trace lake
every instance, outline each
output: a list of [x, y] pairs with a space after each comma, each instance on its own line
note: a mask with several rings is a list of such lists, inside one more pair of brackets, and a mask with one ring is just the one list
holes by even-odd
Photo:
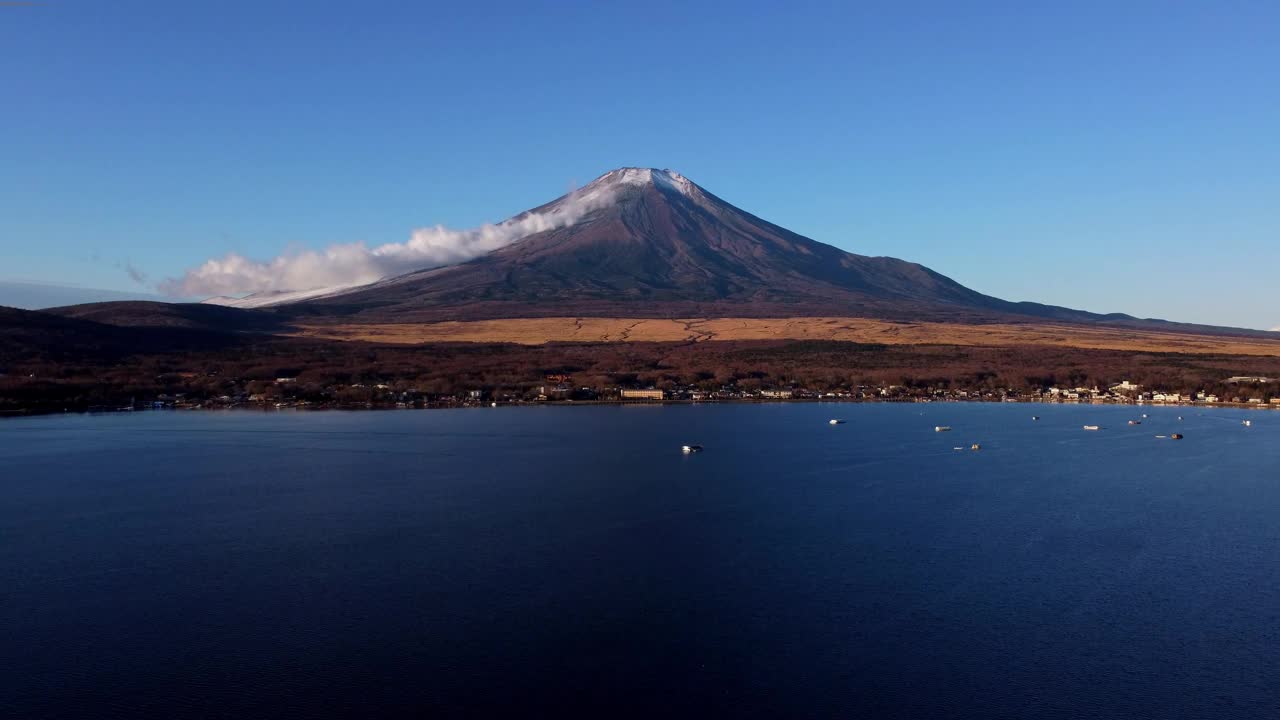
[[[0, 715], [7, 717], [237, 717], [566, 715], [950, 718], [1256, 718], [1275, 714], [1280, 692], [1280, 413], [1219, 409], [970, 404], [797, 404], [549, 407], [377, 412], [165, 412], [0, 420]], [[704, 453], [681, 454], [685, 443], [701, 443]]]

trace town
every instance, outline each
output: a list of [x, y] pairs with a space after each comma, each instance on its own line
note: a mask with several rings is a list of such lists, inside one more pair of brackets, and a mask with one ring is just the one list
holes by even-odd
[[524, 404], [827, 401], [868, 402], [969, 402], [1158, 403], [1280, 407], [1280, 357], [1233, 355], [1179, 355], [1071, 348], [878, 345], [828, 341], [552, 344], [534, 346], [468, 343], [393, 346], [286, 339], [230, 345], [226, 348], [131, 352], [127, 347], [114, 356], [72, 354], [66, 350], [0, 355], [0, 414], [12, 415], [155, 408], [349, 409], [372, 408], [426, 408]]
[[[571, 375], [547, 375], [542, 383], [528, 388], [477, 388], [455, 393], [429, 392], [402, 382], [358, 383], [322, 386], [285, 375], [268, 381], [231, 378], [222, 382], [227, 391], [219, 394], [196, 392], [163, 392], [150, 396], [132, 397], [125, 403], [91, 405], [80, 409], [91, 412], [173, 409], [412, 409], [540, 404], [772, 402], [795, 401], [862, 402], [1017, 402], [1174, 405], [1226, 405], [1280, 408], [1280, 380], [1261, 377], [1230, 377], [1222, 383], [1227, 390], [1186, 392], [1150, 390], [1126, 380], [1107, 387], [1050, 387], [1034, 389], [995, 388], [974, 390], [898, 385], [864, 386], [816, 389], [807, 387], [752, 387], [730, 384], [708, 389], [705, 385], [668, 384], [663, 387], [632, 388], [615, 386], [597, 387], [575, 384]], [[179, 377], [189, 381], [195, 377], [186, 372]]]

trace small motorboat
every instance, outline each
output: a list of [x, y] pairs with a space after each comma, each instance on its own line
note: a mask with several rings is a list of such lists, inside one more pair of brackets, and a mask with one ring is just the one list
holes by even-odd
[[1140, 420], [1130, 420], [1129, 422], [1128, 420], [1128, 425], [1133, 426], [1142, 424]]
[[1241, 423], [1245, 426], [1248, 427], [1252, 425], [1252, 421], [1250, 420], [1245, 420]]
[[703, 446], [699, 445], [682, 445], [682, 452], [686, 454], [690, 454], [700, 452], [703, 450]]
[[972, 451], [976, 451], [981, 450], [981, 445], [977, 443], [975, 443], [971, 445], [970, 450]]
[[1100, 430], [1100, 426], [1096, 425], [1086, 425], [1082, 428], [1087, 431], [1096, 431]]
[[1179, 433], [1175, 433], [1171, 435], [1170, 434], [1170, 439], [1175, 440], [1179, 440], [1183, 439], [1183, 435]]
[[949, 426], [935, 426], [935, 432], [947, 432], [953, 429]]
[[1032, 421], [1039, 421], [1041, 417], [1037, 416], [1032, 416]]
[[846, 421], [842, 419], [830, 419], [829, 422], [830, 425], [838, 425], [845, 424]]

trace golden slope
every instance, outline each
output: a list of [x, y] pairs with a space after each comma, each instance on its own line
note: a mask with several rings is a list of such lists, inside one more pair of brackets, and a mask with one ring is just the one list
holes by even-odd
[[984, 346], [1044, 345], [1099, 349], [1206, 354], [1280, 355], [1280, 339], [1228, 337], [1089, 326], [1012, 324], [969, 325], [926, 322], [903, 323], [869, 319], [836, 317], [671, 319], [562, 317], [411, 324], [321, 324], [300, 326], [297, 335], [332, 339], [411, 344], [430, 342], [510, 342], [535, 345], [555, 341], [584, 342], [648, 341], [654, 342], [799, 339], [832, 340], [888, 344], [932, 344]]

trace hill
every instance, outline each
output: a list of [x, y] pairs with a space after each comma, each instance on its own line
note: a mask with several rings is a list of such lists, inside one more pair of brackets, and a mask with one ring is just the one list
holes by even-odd
[[18, 363], [28, 368], [34, 363], [90, 362], [105, 363], [136, 354], [182, 351], [211, 351], [239, 344], [245, 336], [212, 329], [188, 327], [123, 327], [49, 312], [0, 307], [0, 370]]

